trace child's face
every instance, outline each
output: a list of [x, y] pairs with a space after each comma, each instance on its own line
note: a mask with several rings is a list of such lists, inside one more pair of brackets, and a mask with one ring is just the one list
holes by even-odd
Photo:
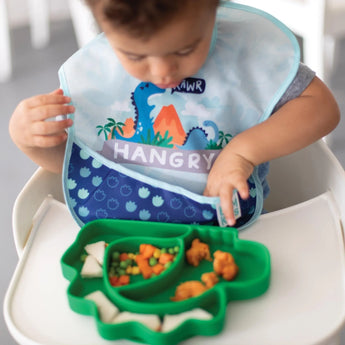
[[215, 9], [211, 11], [203, 6], [189, 6], [183, 13], [179, 13], [175, 18], [160, 30], [147, 39], [133, 37], [123, 30], [116, 30], [106, 21], [101, 22], [100, 25], [124, 68], [130, 74], [141, 81], [150, 82], [161, 88], [172, 88], [178, 86], [182, 80], [195, 74], [202, 66], [207, 58], [211, 42], [213, 29], [215, 22]]

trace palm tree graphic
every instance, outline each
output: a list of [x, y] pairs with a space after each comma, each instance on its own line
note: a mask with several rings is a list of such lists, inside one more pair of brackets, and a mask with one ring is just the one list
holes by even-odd
[[111, 135], [111, 139], [114, 139], [115, 137], [115, 131], [118, 130], [123, 136], [123, 131], [122, 127], [125, 126], [125, 123], [116, 121], [112, 118], [107, 118], [108, 122], [103, 126], [100, 125], [95, 127], [98, 129], [99, 129], [98, 134], [98, 136], [100, 136], [102, 132], [103, 133], [105, 137], [105, 141], [109, 139], [109, 132]]
[[222, 131], [219, 131], [219, 136], [220, 144], [219, 144], [222, 148], [224, 143], [225, 143], [225, 145], [229, 143], [229, 142], [233, 136], [230, 134], [226, 134]]

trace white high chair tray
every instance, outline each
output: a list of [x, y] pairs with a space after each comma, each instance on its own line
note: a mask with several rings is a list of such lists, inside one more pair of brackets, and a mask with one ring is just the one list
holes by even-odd
[[[339, 219], [330, 193], [325, 193], [318, 197], [286, 209], [262, 215], [256, 223], [249, 228], [239, 233], [240, 238], [261, 242], [267, 246], [271, 255], [271, 282], [268, 291], [260, 297], [244, 301], [230, 302], [227, 309], [227, 318], [224, 329], [219, 335], [211, 337], [195, 337], [183, 342], [187, 344], [222, 344], [233, 345], [263, 344], [268, 345], [337, 344], [345, 318], [345, 265], [343, 237]], [[20, 344], [37, 345], [78, 345], [129, 344], [133, 343], [125, 340], [112, 342], [103, 339], [98, 335], [93, 317], [76, 314], [70, 309], [67, 301], [66, 290], [69, 283], [62, 275], [60, 264], [61, 256], [74, 240], [78, 230], [65, 205], [49, 197], [44, 203], [34, 221], [33, 228], [6, 295], [4, 309], [6, 322], [12, 335]]]

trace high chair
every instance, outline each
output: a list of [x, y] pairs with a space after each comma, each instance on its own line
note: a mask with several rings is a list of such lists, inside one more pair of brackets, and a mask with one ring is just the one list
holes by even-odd
[[68, 0], [70, 11], [72, 21], [77, 41], [79, 47], [83, 47], [87, 43], [99, 33], [99, 30], [95, 21], [89, 9], [83, 1], [84, 0]]
[[[186, 344], [228, 344], [289, 345], [316, 344], [331, 345], [340, 344], [340, 333], [345, 324], [345, 255], [343, 235], [343, 226], [345, 222], [345, 173], [340, 164], [324, 142], [321, 140], [298, 152], [271, 162], [271, 171], [269, 177], [271, 193], [265, 204], [266, 212], [250, 227], [239, 232], [239, 238], [263, 243], [269, 250], [271, 257], [271, 281], [268, 291], [259, 297], [244, 301], [231, 301], [227, 308], [227, 318], [222, 332], [211, 339], [202, 336], [187, 339]], [[38, 169], [22, 190], [15, 203], [13, 214], [13, 234], [19, 258], [19, 262], [7, 292], [4, 304], [4, 315], [9, 330], [18, 343], [28, 345], [48, 344], [61, 345], [105, 345], [110, 343], [98, 335], [93, 317], [76, 314], [69, 307], [66, 295], [68, 283], [62, 276], [60, 264], [61, 256], [75, 239], [79, 229], [65, 207], [61, 185], [61, 176]], [[117, 341], [113, 344], [127, 344], [127, 341]]]
[[[47, 0], [28, 0], [27, 2], [31, 43], [34, 48], [39, 49], [45, 47], [49, 43], [50, 37], [50, 20], [49, 5]], [[89, 10], [81, 0], [69, 0], [69, 5], [78, 45], [81, 47], [84, 45], [99, 32], [96, 24]], [[0, 82], [5, 82], [9, 80], [12, 74], [12, 62], [11, 45], [7, 6], [5, 0], [0, 0]]]
[[[49, 22], [49, 9], [47, 0], [28, 0], [27, 4], [28, 6], [28, 10], [30, 29], [31, 41], [33, 48], [44, 48], [49, 42], [50, 37]], [[12, 72], [12, 57], [11, 50], [10, 33], [7, 8], [5, 0], [0, 0], [0, 82], [5, 82], [10, 79]]]
[[235, 0], [235, 2], [259, 8], [271, 14], [284, 23], [293, 31], [303, 39], [304, 62], [310, 67], [316, 71], [320, 79], [327, 80], [329, 74], [333, 65], [335, 47], [337, 41], [345, 36], [345, 27], [344, 23], [345, 17], [345, 0], [248, 0]]
[[50, 37], [50, 19], [48, 1], [46, 0], [28, 0], [29, 19], [30, 25], [31, 42], [33, 47], [37, 49], [45, 47], [49, 43]]
[[0, 82], [7, 81], [10, 77], [12, 69], [11, 55], [10, 38], [7, 13], [7, 8], [5, 0], [0, 0]]

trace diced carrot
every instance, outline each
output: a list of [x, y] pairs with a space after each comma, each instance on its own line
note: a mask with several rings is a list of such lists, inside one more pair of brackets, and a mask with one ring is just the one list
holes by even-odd
[[141, 244], [139, 247], [139, 251], [145, 258], [149, 258], [152, 257], [154, 252], [155, 252], [156, 248], [156, 247], [150, 244]]
[[118, 282], [121, 284], [119, 285], [128, 285], [130, 282], [130, 276], [128, 275], [122, 275], [118, 278]]
[[117, 286], [116, 283], [117, 285], [118, 277], [116, 276], [112, 276], [110, 277], [109, 278], [110, 284], [113, 286]]
[[158, 263], [159, 264], [157, 264], [153, 266], [152, 267], [153, 274], [154, 272], [157, 276], [158, 275], [166, 268], [163, 265]]
[[148, 260], [146, 259], [138, 262], [138, 266], [142, 275], [143, 275], [144, 279], [147, 279], [151, 277], [153, 270], [152, 272], [152, 267], [148, 264]]
[[124, 261], [128, 259], [128, 254], [126, 253], [121, 253], [120, 256], [120, 261]]
[[144, 262], [142, 261], [147, 261], [146, 257], [145, 259], [144, 256], [141, 254], [137, 254], [135, 258], [136, 263], [139, 265], [139, 263]]
[[153, 272], [151, 267], [143, 267], [141, 268], [140, 268], [144, 279], [146, 279], [150, 278]]
[[162, 253], [159, 258], [159, 263], [164, 265], [165, 264], [169, 262], [173, 261], [174, 257], [175, 256], [169, 253]]
[[140, 270], [141, 274], [143, 275], [144, 279], [146, 279], [150, 278], [152, 274], [152, 270], [151, 266], [150, 266], [147, 258], [146, 258], [141, 254], [140, 254], [136, 256], [136, 261]]

